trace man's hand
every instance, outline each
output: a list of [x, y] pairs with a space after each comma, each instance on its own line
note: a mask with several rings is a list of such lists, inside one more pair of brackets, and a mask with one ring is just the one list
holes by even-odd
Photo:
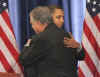
[[71, 38], [65, 37], [64, 38], [64, 47], [72, 48], [76, 48], [80, 47], [80, 44], [75, 40], [74, 39], [74, 38], [71, 33], [69, 33]]

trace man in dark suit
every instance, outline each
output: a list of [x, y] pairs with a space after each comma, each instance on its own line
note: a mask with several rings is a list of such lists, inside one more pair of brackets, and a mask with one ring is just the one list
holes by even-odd
[[[32, 27], [36, 33], [37, 34], [33, 36], [31, 40], [29, 40], [27, 44], [25, 46], [20, 56], [20, 61], [27, 71], [27, 77], [77, 77], [76, 68], [76, 61], [78, 57], [79, 59], [79, 53], [76, 52], [76, 49], [65, 47], [64, 46], [64, 35], [65, 37], [64, 31], [60, 28], [57, 27], [52, 21], [52, 17], [50, 13], [50, 9], [46, 7], [38, 7], [34, 9], [33, 9], [31, 13], [30, 12], [30, 16]], [[80, 57], [83, 58], [83, 56]]]
[[[76, 41], [70, 32], [65, 32], [64, 43], [64, 47], [75, 49], [75, 52], [78, 53], [75, 63], [76, 64], [74, 68], [77, 68], [77, 66], [78, 61], [83, 60], [85, 55], [84, 49], [82, 48], [81, 44]], [[62, 28], [64, 23], [64, 9], [63, 11], [62, 7], [54, 5], [50, 5], [49, 7], [51, 12], [53, 21], [56, 25], [58, 28]], [[78, 69], [75, 70], [77, 71]]]
[[[62, 28], [64, 23], [64, 13], [63, 9], [59, 6], [54, 5], [50, 5], [49, 7], [52, 15], [52, 18], [54, 23], [54, 25], [55, 23], [58, 28]], [[67, 37], [64, 38], [64, 43], [66, 47], [77, 48], [81, 45], [75, 40], [74, 39], [74, 38], [71, 33], [67, 33]], [[69, 37], [69, 38], [68, 39], [68, 37]]]

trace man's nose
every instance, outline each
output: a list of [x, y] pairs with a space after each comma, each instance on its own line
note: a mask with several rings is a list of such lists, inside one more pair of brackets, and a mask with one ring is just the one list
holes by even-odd
[[62, 22], [64, 22], [64, 18], [62, 16], [61, 21]]

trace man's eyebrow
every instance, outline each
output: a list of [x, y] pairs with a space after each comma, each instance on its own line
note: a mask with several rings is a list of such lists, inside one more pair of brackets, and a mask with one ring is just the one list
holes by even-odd
[[58, 16], [56, 17], [61, 16], [61, 17], [65, 15], [57, 15]]

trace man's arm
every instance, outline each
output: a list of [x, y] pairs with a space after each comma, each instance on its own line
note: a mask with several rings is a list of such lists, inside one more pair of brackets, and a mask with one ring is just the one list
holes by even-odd
[[27, 65], [32, 64], [32, 63], [40, 60], [40, 58], [43, 59], [41, 58], [48, 55], [48, 51], [49, 51], [51, 47], [49, 43], [47, 42], [49, 41], [43, 40], [38, 40], [34, 42], [31, 42], [33, 43], [29, 46], [24, 47], [22, 53], [20, 55], [19, 59], [22, 65], [26, 66]]
[[71, 33], [66, 33], [64, 39], [64, 46], [68, 48], [78, 48], [80, 45], [74, 38]]
[[[80, 48], [82, 49], [78, 52], [77, 53], [76, 58], [79, 60], [83, 60], [85, 56], [85, 53], [83, 48]], [[76, 50], [77, 52], [77, 49]]]
[[71, 38], [67, 37], [64, 37], [64, 46], [68, 48], [75, 48], [76, 49], [75, 53], [76, 51], [76, 58], [80, 60], [83, 60], [85, 56], [85, 54], [84, 50], [80, 44], [75, 40], [71, 33], [68, 33], [70, 37]]

